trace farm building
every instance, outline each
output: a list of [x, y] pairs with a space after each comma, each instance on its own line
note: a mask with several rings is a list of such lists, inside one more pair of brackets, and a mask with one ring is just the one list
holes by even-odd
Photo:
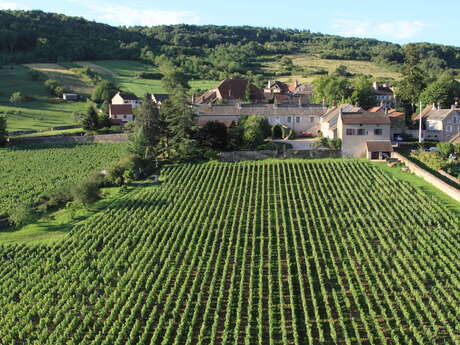
[[74, 93], [64, 93], [62, 97], [63, 97], [64, 100], [74, 101], [78, 101], [79, 99], [79, 95]]
[[117, 124], [125, 123], [134, 120], [133, 110], [131, 104], [111, 104], [109, 108], [109, 117], [112, 123]]
[[230, 123], [227, 121], [232, 121], [237, 122], [242, 116], [257, 115], [265, 117], [271, 125], [281, 125], [293, 129], [296, 133], [305, 132], [309, 132], [316, 135], [320, 127], [320, 120], [321, 116], [326, 110], [322, 105], [284, 104], [237, 104], [231, 105], [215, 105], [211, 104], [199, 105], [194, 105], [194, 112], [197, 117], [198, 123], [204, 123], [208, 121], [216, 121]]
[[242, 102], [245, 98], [248, 87], [253, 102], [257, 103], [261, 103], [265, 100], [263, 91], [248, 81], [244, 79], [230, 78], [226, 78], [215, 88], [208, 91], [196, 99], [193, 103], [199, 104], [203, 104], [220, 102], [235, 103]]

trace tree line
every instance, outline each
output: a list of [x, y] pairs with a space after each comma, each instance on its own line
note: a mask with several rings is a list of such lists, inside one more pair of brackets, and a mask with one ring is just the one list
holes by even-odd
[[[233, 75], [244, 75], [255, 79], [257, 75], [263, 74], [259, 62], [260, 57], [302, 53], [313, 54], [326, 59], [338, 59], [371, 61], [401, 69], [404, 61], [404, 48], [400, 45], [373, 39], [348, 38], [311, 32], [307, 30], [300, 30], [243, 26], [187, 25], [166, 25], [150, 27], [115, 27], [86, 20], [82, 18], [38, 11], [0, 11], [0, 63], [52, 62], [107, 59], [129, 59], [157, 63], [159, 58], [166, 57], [182, 68], [191, 78], [218, 79]], [[423, 68], [435, 74], [446, 69], [460, 66], [460, 48], [426, 43], [416, 44], [423, 57], [421, 64]]]

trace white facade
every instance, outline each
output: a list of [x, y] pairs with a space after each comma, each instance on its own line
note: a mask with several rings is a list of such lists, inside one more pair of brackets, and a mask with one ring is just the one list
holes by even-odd
[[138, 99], [130, 99], [124, 98], [120, 92], [119, 92], [112, 98], [111, 103], [115, 105], [128, 104], [129, 104], [134, 108], [140, 105], [141, 103], [142, 102]]
[[344, 157], [363, 158], [367, 157], [368, 154], [367, 149], [367, 141], [390, 141], [390, 124], [367, 124], [363, 123], [349, 124], [344, 124], [343, 117], [348, 115], [341, 115], [338, 120], [337, 129], [338, 136], [342, 142], [342, 152]]

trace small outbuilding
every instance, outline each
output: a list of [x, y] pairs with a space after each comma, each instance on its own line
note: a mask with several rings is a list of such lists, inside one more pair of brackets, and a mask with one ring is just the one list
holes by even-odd
[[390, 141], [382, 140], [380, 141], [367, 141], [366, 144], [366, 155], [369, 160], [384, 160], [391, 157], [393, 151], [393, 147]]
[[63, 98], [64, 100], [73, 101], [78, 101], [79, 99], [79, 95], [74, 93], [65, 93], [63, 94]]

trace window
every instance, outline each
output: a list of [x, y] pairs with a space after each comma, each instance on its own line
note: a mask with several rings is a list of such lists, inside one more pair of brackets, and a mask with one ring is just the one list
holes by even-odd
[[354, 131], [355, 133], [354, 129], [348, 128], [346, 130], [346, 135], [350, 135], [348, 136], [354, 135]]
[[292, 122], [292, 117], [290, 116], [287, 117], [287, 122], [290, 123]]
[[295, 121], [296, 123], [300, 123], [300, 117], [298, 116], [296, 116]]
[[357, 131], [357, 135], [363, 136], [364, 134], [365, 136], [365, 129], [361, 128], [360, 127]]
[[446, 131], [448, 132], [452, 132], [452, 126], [451, 125], [447, 125], [446, 127]]
[[123, 115], [123, 119], [126, 119], [128, 117], [125, 115]]
[[383, 134], [383, 130], [380, 128], [375, 128], [374, 131], [374, 135], [379, 136], [381, 136]]
[[310, 122], [314, 122], [315, 118], [314, 117], [310, 117]]

